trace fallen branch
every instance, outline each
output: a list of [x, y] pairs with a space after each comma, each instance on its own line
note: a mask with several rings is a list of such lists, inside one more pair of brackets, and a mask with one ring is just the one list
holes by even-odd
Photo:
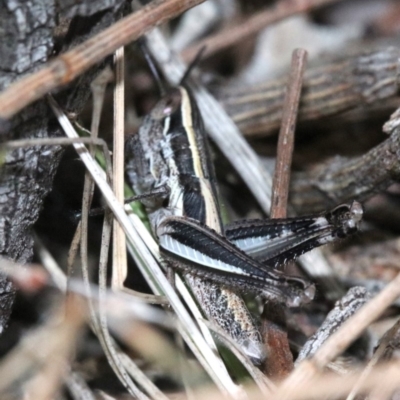
[[205, 1], [203, 0], [166, 0], [162, 2], [154, 1], [136, 12], [122, 19], [108, 28], [69, 51], [61, 55], [38, 71], [21, 79], [10, 86], [0, 94], [0, 119], [8, 119], [29, 104], [42, 97], [47, 93], [70, 82], [95, 64], [121, 47], [135, 40], [151, 29], [179, 15], [186, 10]]

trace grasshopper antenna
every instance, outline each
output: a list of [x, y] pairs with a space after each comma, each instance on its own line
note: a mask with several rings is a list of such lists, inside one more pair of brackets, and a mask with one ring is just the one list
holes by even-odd
[[165, 85], [155, 64], [154, 60], [149, 52], [144, 40], [142, 38], [138, 40], [138, 44], [141, 50], [142, 51], [147, 63], [156, 82], [161, 96], [164, 96], [166, 93], [166, 89]]
[[198, 52], [194, 59], [191, 62], [187, 68], [183, 76], [180, 81], [179, 85], [181, 85], [185, 83], [192, 71], [199, 63], [204, 52], [206, 48], [206, 46], [203, 46]]

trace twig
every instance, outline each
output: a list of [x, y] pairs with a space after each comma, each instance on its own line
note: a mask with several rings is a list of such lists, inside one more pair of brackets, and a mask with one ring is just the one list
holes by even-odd
[[38, 71], [17, 81], [0, 94], [0, 119], [8, 119], [29, 104], [55, 89], [68, 83], [108, 55], [112, 53], [118, 48], [123, 46], [136, 39], [154, 27], [163, 23], [179, 15], [186, 10], [205, 1], [203, 0], [166, 0], [164, 1], [154, 1], [136, 12], [122, 19], [107, 29], [94, 36], [73, 49], [61, 55]]
[[[307, 52], [302, 49], [295, 49], [292, 55], [291, 70], [284, 103], [283, 116], [277, 149], [277, 155], [272, 187], [271, 210], [270, 214], [271, 218], [285, 218], [287, 214], [287, 208], [291, 166], [294, 143], [294, 139], [296, 122], [303, 77], [307, 56]], [[285, 322], [285, 311], [282, 305], [275, 304], [271, 305], [267, 303], [264, 307], [262, 318], [262, 326], [261, 330], [268, 353], [262, 368], [265, 373], [273, 378], [280, 380], [286, 377], [293, 369], [293, 357], [290, 349]]]
[[[308, 69], [305, 73], [298, 117], [299, 121], [309, 121], [319, 119], [341, 113], [359, 107], [373, 105], [381, 105], [382, 101], [392, 98], [398, 94], [398, 69], [400, 50], [394, 46], [377, 51], [373, 51], [339, 58], [330, 61], [324, 65]], [[234, 85], [215, 89], [216, 96], [243, 133], [250, 136], [266, 136], [275, 133], [281, 122], [287, 78], [283, 77], [271, 80], [254, 85]]]
[[288, 0], [278, 1], [276, 6], [259, 13], [249, 18], [242, 23], [233, 27], [227, 28], [216, 34], [200, 41], [186, 49], [181, 54], [182, 58], [187, 62], [191, 60], [199, 52], [201, 48], [206, 47], [203, 58], [210, 56], [255, 34], [267, 26], [293, 15], [308, 11], [315, 8], [339, 1], [337, 0], [298, 0], [292, 1]]
[[291, 202], [295, 208], [304, 212], [313, 212], [345, 202], [351, 201], [355, 198], [362, 201], [385, 189], [395, 180], [400, 178], [400, 164], [398, 155], [400, 150], [400, 126], [396, 125], [400, 122], [400, 115], [395, 113], [393, 118], [389, 121], [390, 137], [363, 155], [349, 160], [337, 157], [331, 161], [315, 166], [311, 172], [294, 174], [291, 184]]
[[76, 138], [38, 138], [28, 139], [14, 140], [3, 143], [2, 146], [8, 149], [16, 149], [25, 147], [42, 146], [52, 145], [56, 146], [65, 145], [71, 145], [76, 143], [80, 143], [92, 145], [97, 145], [102, 147], [104, 151], [108, 151], [107, 144], [103, 139], [99, 138], [90, 138], [78, 137]]
[[304, 71], [307, 58], [307, 52], [302, 49], [295, 49], [292, 55], [291, 70], [285, 98], [283, 112], [281, 128], [279, 135], [277, 151], [277, 155], [273, 180], [273, 184], [271, 202], [271, 209], [270, 218], [285, 218], [287, 215], [287, 208], [291, 167], [296, 123]]
[[[116, 198], [124, 205], [124, 139], [125, 103], [124, 99], [125, 93], [124, 79], [125, 79], [124, 73], [125, 69], [124, 62], [124, 48], [122, 47], [115, 51], [115, 74], [116, 80], [114, 88], [114, 135], [113, 158], [113, 188]], [[114, 219], [113, 228], [113, 243], [112, 282], [111, 284], [114, 289], [121, 289], [127, 276], [127, 256], [125, 235], [121, 227], [118, 222]]]
[[355, 287], [351, 288], [341, 299], [336, 302], [334, 308], [329, 312], [324, 321], [315, 334], [309, 338], [302, 348], [296, 361], [296, 365], [302, 361], [313, 356], [318, 350], [328, 339], [331, 335], [339, 329], [341, 325], [359, 310], [367, 301], [371, 299], [371, 296], [364, 287]]

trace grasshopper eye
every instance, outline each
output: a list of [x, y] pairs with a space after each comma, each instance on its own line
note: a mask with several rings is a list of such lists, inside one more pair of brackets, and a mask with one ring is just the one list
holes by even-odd
[[165, 118], [173, 114], [181, 105], [181, 94], [179, 88], [172, 90], [158, 102], [154, 108], [151, 112], [151, 116], [155, 119], [160, 120]]

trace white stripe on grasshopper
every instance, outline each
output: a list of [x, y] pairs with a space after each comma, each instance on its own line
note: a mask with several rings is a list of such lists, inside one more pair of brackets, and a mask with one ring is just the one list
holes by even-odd
[[209, 180], [201, 178], [199, 180], [201, 193], [205, 203], [206, 217], [205, 224], [219, 233], [222, 231], [220, 224], [219, 216], [219, 212], [216, 206], [216, 200], [214, 197]]
[[292, 245], [299, 245], [303, 242], [312, 239], [316, 239], [321, 246], [336, 239], [332, 234], [325, 232], [326, 233], [321, 232], [321, 228], [328, 225], [327, 220], [321, 216], [313, 225], [319, 228], [315, 235], [305, 234], [299, 238], [298, 234], [289, 234], [285, 230], [285, 235], [281, 235], [272, 239], [271, 240], [270, 235], [260, 236], [255, 236], [242, 239], [232, 240], [230, 241], [242, 250], [253, 256], [261, 255], [264, 253], [277, 251], [280, 248], [286, 248]]
[[241, 269], [230, 264], [225, 263], [220, 260], [211, 258], [203, 253], [181, 243], [180, 243], [167, 234], [159, 236], [160, 246], [172, 253], [180, 257], [197, 264], [217, 270], [222, 272], [233, 273], [244, 276], [251, 276]]
[[179, 88], [181, 93], [182, 100], [181, 105], [182, 105], [181, 110], [182, 120], [188, 139], [191, 151], [194, 171], [196, 176], [200, 178], [204, 178], [201, 159], [198, 148], [196, 138], [196, 133], [193, 126], [192, 110], [189, 96], [186, 89], [180, 86]]

